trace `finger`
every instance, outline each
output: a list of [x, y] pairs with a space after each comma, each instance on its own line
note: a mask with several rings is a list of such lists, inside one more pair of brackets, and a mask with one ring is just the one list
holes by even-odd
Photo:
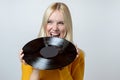
[[20, 59], [23, 59], [24, 54], [23, 53], [20, 55]]
[[22, 62], [24, 54], [23, 55], [23, 50], [20, 50], [19, 54], [19, 58], [21, 62]]
[[19, 57], [19, 58], [22, 63], [23, 59], [24, 53], [23, 55], [22, 53]]
[[27, 64], [23, 58], [24, 54], [23, 53], [20, 57], [20, 59], [21, 63], [26, 64]]
[[20, 50], [20, 55], [23, 54], [23, 50]]
[[76, 43], [75, 46], [78, 54], [78, 48]]
[[76, 58], [79, 57], [79, 52], [80, 54], [79, 50], [80, 51], [76, 43], [75, 45], [77, 52]]

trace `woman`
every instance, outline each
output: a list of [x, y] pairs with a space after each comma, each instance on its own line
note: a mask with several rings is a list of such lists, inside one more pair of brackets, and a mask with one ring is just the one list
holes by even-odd
[[[52, 4], [47, 8], [47, 9], [44, 14], [42, 23], [40, 31], [38, 37], [55, 37], [64, 38], [69, 41], [72, 42], [73, 42], [72, 29], [72, 22], [70, 13], [68, 7], [63, 3], [57, 2]], [[32, 67], [24, 63], [24, 60], [22, 58], [24, 55], [24, 53], [20, 52], [20, 58], [22, 62], [22, 80], [83, 80], [84, 76], [84, 55], [83, 51], [81, 51], [78, 47], [77, 50], [78, 54], [75, 60], [69, 65], [61, 69], [47, 70], [39, 70]]]

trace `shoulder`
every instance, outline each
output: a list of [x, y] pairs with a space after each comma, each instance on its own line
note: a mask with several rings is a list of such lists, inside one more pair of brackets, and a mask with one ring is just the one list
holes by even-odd
[[83, 50], [79, 48], [77, 48], [77, 53], [78, 53], [77, 57], [85, 57], [85, 54]]
[[79, 48], [77, 48], [77, 51], [78, 53], [75, 59], [71, 64], [70, 67], [73, 68], [78, 66], [83, 67], [84, 67], [85, 61], [85, 54], [83, 50]]
[[83, 50], [79, 48], [77, 48], [77, 53], [78, 53], [75, 60], [74, 59], [74, 63], [84, 63], [85, 58], [85, 54]]
[[77, 51], [77, 57], [76, 55], [77, 60], [79, 58], [84, 58], [85, 56], [85, 55], [84, 51], [77, 46], [75, 46]]

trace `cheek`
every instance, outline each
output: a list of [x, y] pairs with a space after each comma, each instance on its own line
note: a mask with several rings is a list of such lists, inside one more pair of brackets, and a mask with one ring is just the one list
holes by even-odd
[[64, 34], [66, 33], [66, 30], [64, 29], [60, 31]]
[[49, 32], [50, 28], [49, 26], [46, 26], [45, 29], [46, 36], [49, 36]]
[[65, 36], [67, 32], [66, 28], [64, 26], [61, 30], [61, 34], [63, 35], [60, 36], [64, 37], [65, 37]]
[[50, 26], [47, 25], [45, 31], [47, 32], [51, 29]]

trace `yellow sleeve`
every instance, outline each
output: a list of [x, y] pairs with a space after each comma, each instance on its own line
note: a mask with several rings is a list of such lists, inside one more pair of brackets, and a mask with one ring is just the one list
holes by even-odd
[[30, 80], [30, 76], [32, 72], [33, 69], [32, 68], [30, 65], [24, 64], [23, 63], [21, 64], [22, 72], [21, 80]]
[[84, 69], [85, 63], [83, 62], [85, 62], [84, 58], [84, 54], [82, 50], [80, 50], [79, 53], [79, 55], [72, 64], [71, 68], [71, 72], [73, 79], [74, 80], [84, 80]]

